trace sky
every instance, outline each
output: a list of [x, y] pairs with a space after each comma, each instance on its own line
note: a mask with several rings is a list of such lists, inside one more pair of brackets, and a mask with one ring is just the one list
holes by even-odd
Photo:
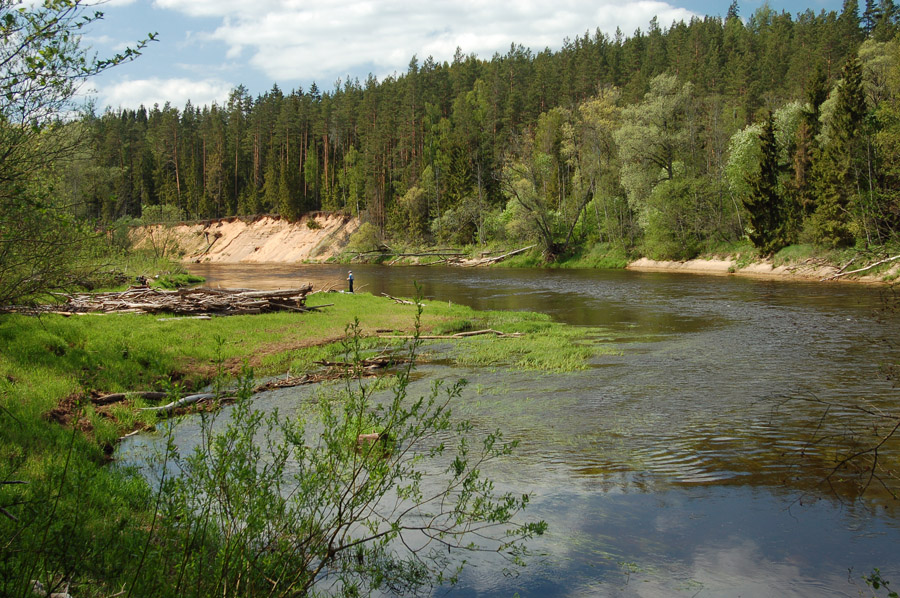
[[[189, 99], [194, 106], [225, 103], [231, 89], [243, 84], [254, 98], [277, 85], [285, 92], [308, 88], [314, 81], [322, 92], [334, 89], [336, 82], [356, 78], [364, 82], [370, 73], [380, 79], [405, 73], [413, 56], [421, 62], [430, 55], [438, 62], [451, 61], [456, 49], [488, 60], [496, 53], [505, 54], [514, 42], [538, 52], [544, 49], [558, 50], [565, 40], [599, 29], [611, 35], [620, 27], [625, 36], [646, 27], [654, 15], [664, 29], [674, 21], [705, 15], [725, 15], [730, 1], [692, 0], [519, 0], [510, 2], [477, 0], [107, 0], [97, 7], [105, 17], [92, 25], [83, 38], [83, 45], [103, 59], [154, 32], [159, 41], [151, 42], [136, 61], [116, 67], [86, 83], [80, 97], [93, 100], [96, 110], [161, 106], [168, 102], [181, 110]], [[795, 14], [808, 9], [840, 11], [842, 0], [769, 0], [770, 8]], [[746, 19], [761, 5], [763, 0], [739, 0], [739, 14]]]

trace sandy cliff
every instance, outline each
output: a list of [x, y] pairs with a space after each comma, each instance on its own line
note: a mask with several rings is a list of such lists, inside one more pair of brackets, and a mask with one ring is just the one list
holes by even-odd
[[178, 251], [183, 253], [183, 261], [191, 262], [230, 263], [292, 263], [312, 261], [323, 261], [333, 256], [346, 246], [350, 236], [359, 226], [358, 220], [339, 214], [316, 213], [295, 223], [267, 216], [250, 221], [246, 221], [235, 218], [178, 225], [166, 229], [160, 226], [138, 228], [134, 230], [135, 244], [137, 248], [152, 248], [154, 244], [159, 245], [167, 238], [177, 243]]

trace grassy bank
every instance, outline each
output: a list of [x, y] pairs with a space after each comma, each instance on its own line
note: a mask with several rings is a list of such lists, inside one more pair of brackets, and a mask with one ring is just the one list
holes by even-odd
[[[360, 320], [363, 350], [376, 351], [408, 342], [386, 337], [410, 334], [414, 325], [416, 308], [366, 294], [327, 293], [309, 296], [308, 305], [334, 304], [315, 313], [282, 313], [197, 320], [128, 314], [28, 317], [17, 315], [0, 316], [0, 442], [0, 550], [0, 594], [15, 595], [32, 579], [69, 579], [79, 584], [78, 596], [107, 596], [128, 585], [153, 515], [154, 497], [141, 479], [106, 464], [118, 438], [131, 429], [154, 425], [155, 416], [135, 412], [148, 403], [137, 398], [109, 406], [98, 406], [90, 400], [105, 393], [154, 390], [187, 392], [207, 385], [221, 369], [234, 372], [249, 363], [258, 375], [300, 373], [316, 369], [315, 360], [340, 357], [347, 324]], [[539, 314], [474, 311], [463, 306], [427, 301], [422, 314], [422, 333], [441, 335], [487, 328], [524, 334], [520, 337], [499, 339], [477, 338], [452, 341], [451, 359], [469, 364], [562, 370], [584, 367], [586, 360], [602, 350], [597, 331], [566, 328]]]

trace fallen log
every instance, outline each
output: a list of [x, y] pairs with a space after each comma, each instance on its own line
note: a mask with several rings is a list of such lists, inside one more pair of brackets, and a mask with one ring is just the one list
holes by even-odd
[[382, 293], [383, 296], [392, 300], [396, 303], [400, 304], [409, 305], [416, 305], [415, 302], [394, 297], [386, 293]]
[[173, 321], [196, 320], [209, 320], [213, 318], [209, 315], [198, 315], [194, 316], [169, 317], [163, 318], [157, 318], [157, 321]]
[[483, 329], [483, 330], [463, 332], [457, 333], [452, 336], [457, 338], [461, 338], [481, 335], [488, 334], [493, 334], [499, 336], [521, 335], [518, 333], [513, 333], [509, 334], [499, 331], [491, 329]]
[[312, 290], [312, 283], [298, 289], [292, 289], [273, 291], [243, 291], [236, 294], [237, 297], [258, 297], [262, 298], [283, 297], [287, 298], [296, 295], [305, 295]]
[[496, 263], [514, 255], [522, 253], [531, 249], [537, 245], [532, 245], [520, 249], [509, 252], [499, 256], [488, 258], [481, 259], [474, 263], [470, 264], [470, 266], [477, 266], [489, 264]]
[[334, 302], [329, 304], [325, 304], [310, 306], [305, 306], [306, 311], [307, 310], [315, 310], [320, 309], [326, 307], [334, 306]]
[[899, 255], [881, 260], [862, 268], [845, 272], [840, 272], [830, 277], [823, 278], [822, 281], [827, 281], [834, 280], [841, 277], [864, 272], [872, 269], [878, 266], [898, 260], [900, 260], [900, 255]]
[[[253, 392], [256, 393], [311, 384], [315, 384], [327, 381], [336, 380], [346, 377], [346, 371], [338, 371], [334, 370], [308, 374], [304, 374], [300, 376], [291, 376], [274, 380], [258, 386], [254, 388]], [[371, 368], [361, 373], [368, 378], [376, 375]]]
[[122, 401], [130, 397], [137, 397], [146, 400], [160, 400], [166, 398], [168, 394], [163, 392], [144, 391], [146, 392], [113, 393], [90, 399], [92, 404], [100, 406]]
[[191, 405], [204, 400], [215, 398], [217, 395], [214, 393], [202, 393], [200, 394], [190, 395], [181, 399], [174, 401], [162, 406], [142, 408], [138, 411], [152, 411], [154, 412], [168, 414], [177, 409]]
[[320, 360], [313, 362], [326, 367], [337, 368], [351, 368], [359, 366], [365, 369], [379, 369], [408, 362], [407, 358], [401, 358], [385, 355], [375, 357], [361, 360], [358, 364], [351, 362], [336, 362], [325, 360]]
[[400, 339], [412, 339], [417, 338], [421, 340], [450, 340], [492, 334], [500, 338], [511, 338], [523, 336], [523, 333], [506, 333], [490, 329], [483, 330], [457, 333], [450, 335], [419, 335], [418, 337], [411, 335], [398, 336], [392, 335], [379, 335], [379, 338]]
[[300, 288], [268, 291], [259, 291], [243, 289], [231, 290], [199, 288], [174, 291], [161, 291], [144, 287], [132, 288], [122, 292], [74, 295], [70, 297], [65, 305], [54, 309], [68, 313], [168, 313], [195, 316], [248, 314], [285, 310], [307, 311], [305, 304], [306, 296], [312, 291], [312, 284]]
[[144, 429], [142, 428], [138, 428], [118, 438], [117, 441], [121, 441], [136, 435], [144, 431]]

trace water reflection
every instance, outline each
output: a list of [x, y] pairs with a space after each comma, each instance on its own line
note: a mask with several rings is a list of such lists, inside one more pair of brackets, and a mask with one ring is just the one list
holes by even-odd
[[[880, 313], [882, 289], [858, 285], [831, 285], [658, 273], [496, 269], [392, 268], [353, 265], [358, 291], [412, 297], [417, 281], [428, 297], [484, 309], [541, 311], [570, 324], [608, 327], [621, 354], [599, 356], [588, 371], [560, 375], [425, 366], [411, 393], [421, 392], [433, 377], [468, 378], [471, 383], [456, 411], [484, 430], [503, 429], [522, 442], [515, 458], [496, 467], [498, 482], [520, 492], [523, 479], [536, 496], [530, 515], [549, 520], [551, 533], [535, 546], [548, 556], [517, 579], [508, 579], [486, 564], [471, 570], [454, 595], [607, 596], [857, 596], [861, 577], [878, 566], [887, 579], [900, 580], [898, 503], [882, 494], [866, 505], [840, 502], [821, 490], [820, 481], [834, 461], [834, 443], [842, 442], [857, 413], [826, 408], [821, 401], [897, 410], [897, 387], [884, 376], [884, 365], [900, 362], [900, 321]], [[309, 280], [318, 288], [343, 288], [347, 266], [190, 266], [214, 285], [257, 288], [290, 287]], [[260, 405], [290, 406], [303, 398], [285, 392], [260, 397]], [[900, 446], [884, 446], [882, 457], [897, 462]], [[829, 436], [834, 442], [812, 442]]]

